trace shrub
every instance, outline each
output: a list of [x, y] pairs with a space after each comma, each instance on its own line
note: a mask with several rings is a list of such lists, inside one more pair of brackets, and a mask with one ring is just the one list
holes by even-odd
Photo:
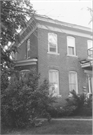
[[76, 94], [76, 92], [74, 91], [71, 92], [72, 95], [73, 96], [66, 99], [67, 103], [65, 107], [66, 114], [68, 111], [68, 115], [71, 116], [78, 116], [76, 115], [83, 116], [92, 116], [92, 96], [91, 94], [88, 98], [87, 94], [84, 93], [80, 94]]
[[51, 117], [56, 118], [68, 117], [73, 116], [92, 116], [92, 95], [91, 93], [88, 97], [88, 95], [83, 93], [81, 94], [77, 94], [75, 93], [77, 92], [73, 91], [71, 92], [72, 96], [67, 98], [66, 100], [67, 102], [65, 106], [61, 107], [62, 106], [56, 107], [55, 107], [49, 110]]
[[1, 103], [2, 101], [1, 108], [1, 112], [2, 120], [1, 118], [2, 125], [7, 126], [19, 127], [23, 127], [29, 124], [35, 126], [37, 118], [43, 115], [44, 116], [46, 116], [48, 120], [50, 120], [50, 116], [48, 111], [50, 107], [51, 109], [55, 101], [55, 97], [49, 96], [48, 90], [49, 92], [49, 85], [47, 80], [43, 80], [45, 81], [40, 85], [39, 86], [38, 82], [40, 78], [40, 75], [39, 75], [34, 71], [31, 70], [30, 72], [24, 75], [25, 76], [20, 78], [20, 76], [19, 72], [13, 74], [11, 78], [8, 86], [4, 91], [2, 94], [2, 96]]

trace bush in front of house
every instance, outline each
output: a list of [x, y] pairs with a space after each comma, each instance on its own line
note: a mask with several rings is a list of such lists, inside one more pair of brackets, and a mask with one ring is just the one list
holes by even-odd
[[75, 94], [77, 93], [73, 90], [74, 91], [71, 91], [72, 96], [67, 98], [67, 100], [66, 98], [67, 103], [65, 107], [64, 106], [65, 112], [69, 114], [69, 116], [92, 116], [92, 94], [88, 95], [86, 94], [88, 93], [84, 94], [86, 93], [79, 94]]
[[88, 95], [84, 93], [80, 94], [76, 94], [75, 90], [74, 92], [73, 90], [71, 93], [71, 96], [66, 99], [66, 104], [63, 106], [57, 106], [50, 110], [49, 109], [51, 117], [56, 118], [70, 117], [75, 116], [92, 116], [92, 94]]
[[23, 127], [29, 125], [35, 126], [38, 125], [37, 120], [40, 116], [45, 116], [48, 120], [48, 122], [51, 118], [50, 115], [48, 111], [51, 107], [52, 108], [54, 101], [55, 103], [55, 98], [54, 98], [51, 96], [49, 96], [49, 85], [47, 80], [43, 80], [45, 81], [40, 85], [38, 82], [40, 78], [40, 75], [37, 74], [36, 71], [32, 71], [31, 69], [31, 71], [22, 77], [19, 76], [21, 75], [17, 72], [12, 75], [8, 85], [6, 89], [4, 90], [2, 89], [3, 93], [2, 91], [1, 106], [1, 124], [5, 127]]

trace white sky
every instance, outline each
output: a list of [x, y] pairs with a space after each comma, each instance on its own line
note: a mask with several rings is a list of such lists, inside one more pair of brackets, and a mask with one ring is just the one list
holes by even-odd
[[45, 15], [46, 15], [54, 19], [71, 23], [84, 26], [88, 27], [92, 27], [91, 23], [90, 25], [89, 23], [91, 19], [91, 17], [90, 13], [87, 9], [87, 7], [93, 8], [92, 7], [92, 3], [93, 1], [91, 0], [31, 0], [31, 2], [33, 6], [34, 10], [36, 10], [38, 14]]

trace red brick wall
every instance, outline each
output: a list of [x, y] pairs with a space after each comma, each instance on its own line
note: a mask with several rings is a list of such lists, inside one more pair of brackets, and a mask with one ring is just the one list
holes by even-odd
[[30, 58], [37, 58], [38, 52], [38, 50], [37, 43], [38, 45], [37, 40], [37, 31], [36, 31], [30, 35], [19, 47], [18, 49], [17, 60], [23, 60], [27, 59], [27, 39], [30, 38], [31, 44]]
[[82, 37], [74, 36], [75, 37], [76, 45], [76, 49], [77, 57], [73, 57], [67, 56], [67, 38], [66, 40], [67, 34], [64, 34], [55, 32], [58, 36], [58, 49], [59, 55], [48, 54], [47, 52], [48, 50], [48, 34], [49, 30], [39, 29], [38, 32], [38, 70], [41, 74], [41, 82], [44, 78], [48, 78], [48, 73], [49, 69], [54, 69], [59, 70], [59, 82], [60, 94], [62, 95], [62, 99], [60, 98], [57, 100], [64, 102], [64, 99], [67, 98], [69, 91], [69, 82], [68, 77], [69, 71], [75, 71], [77, 72], [78, 80], [78, 90], [80, 94], [82, 91], [82, 87], [85, 86], [86, 81], [86, 77], [83, 69], [81, 68], [79, 60], [87, 57], [87, 39]]

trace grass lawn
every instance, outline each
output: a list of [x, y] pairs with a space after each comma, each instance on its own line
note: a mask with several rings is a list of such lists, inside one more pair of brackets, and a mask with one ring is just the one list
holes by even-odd
[[73, 135], [71, 134], [75, 135], [73, 134], [79, 134], [83, 135], [84, 134], [88, 135], [90, 134], [92, 135], [92, 120], [90, 121], [83, 121], [79, 120], [81, 121], [71, 120], [65, 120], [67, 121], [63, 120], [62, 121], [60, 120], [61, 121], [53, 120], [52, 120], [49, 124], [46, 120], [41, 127], [28, 128], [24, 129], [17, 130], [13, 130], [10, 132], [7, 133], [10, 135], [24, 135], [22, 134], [26, 135], [31, 134], [29, 135], [38, 134], [66, 134]]

